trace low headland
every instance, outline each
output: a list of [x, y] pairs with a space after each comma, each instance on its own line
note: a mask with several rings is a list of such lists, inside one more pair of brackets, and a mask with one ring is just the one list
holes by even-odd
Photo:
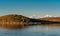
[[14, 29], [19, 28], [24, 28], [26, 26], [39, 25], [45, 25], [56, 26], [60, 26], [60, 17], [54, 17], [42, 18], [37, 18], [37, 19], [25, 17], [25, 16], [14, 14], [10, 14], [8, 15], [0, 16], [0, 27], [5, 28], [10, 28]]

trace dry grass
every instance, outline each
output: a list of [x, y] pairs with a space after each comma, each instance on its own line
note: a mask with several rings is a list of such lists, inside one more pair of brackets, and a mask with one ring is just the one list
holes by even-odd
[[29, 22], [29, 18], [22, 16], [22, 15], [10, 14], [11, 15], [0, 16], [0, 22], [11, 22], [11, 23], [16, 22], [20, 22], [18, 23], [22, 22], [22, 24], [7, 24], [5, 23], [6, 24], [1, 23], [3, 24], [0, 23], [0, 27], [7, 28], [23, 28], [24, 26], [24, 22], [28, 23]]
[[60, 22], [60, 17], [46, 17], [44, 18], [39, 18], [40, 20], [44, 20], [51, 21]]

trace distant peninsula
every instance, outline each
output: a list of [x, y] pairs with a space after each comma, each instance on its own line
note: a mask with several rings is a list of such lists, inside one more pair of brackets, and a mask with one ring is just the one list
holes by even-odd
[[60, 17], [54, 17], [42, 18], [36, 18], [38, 19], [30, 18], [26, 17], [26, 16], [14, 14], [7, 14], [9, 15], [0, 16], [0, 27], [7, 28], [24, 28], [25, 26], [36, 25], [47, 25], [51, 24], [49, 25], [54, 24], [60, 24]]

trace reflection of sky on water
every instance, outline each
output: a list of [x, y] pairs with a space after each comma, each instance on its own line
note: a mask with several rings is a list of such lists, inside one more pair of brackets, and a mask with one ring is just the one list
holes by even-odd
[[28, 28], [29, 29], [25, 31], [30, 32], [43, 32], [49, 34], [60, 34], [60, 27], [56, 26], [51, 27], [53, 26], [31, 26]]
[[53, 26], [43, 26], [37, 25], [35, 26], [29, 26], [25, 28], [21, 29], [9, 30], [4, 29], [0, 29], [0, 36], [60, 36], [60, 27], [56, 26], [51, 27]]
[[41, 26], [37, 25], [39, 26], [29, 26], [29, 28], [25, 30], [26, 32], [35, 33], [36, 35], [40, 35], [39, 34], [41, 35], [48, 36], [60, 36], [60, 27], [56, 26]]
[[37, 32], [44, 31], [45, 32], [46, 31], [47, 33], [48, 29], [47, 27], [39, 26], [31, 26], [28, 28], [29, 29], [25, 31], [32, 32]]

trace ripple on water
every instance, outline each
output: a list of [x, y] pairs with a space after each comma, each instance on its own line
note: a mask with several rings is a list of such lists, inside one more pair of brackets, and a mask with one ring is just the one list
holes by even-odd
[[19, 29], [11, 30], [7, 29], [9, 30], [3, 29], [0, 28], [0, 36], [60, 36], [60, 27], [58, 27], [54, 26], [56, 27], [47, 26], [49, 27], [45, 26], [28, 26], [27, 28]]

